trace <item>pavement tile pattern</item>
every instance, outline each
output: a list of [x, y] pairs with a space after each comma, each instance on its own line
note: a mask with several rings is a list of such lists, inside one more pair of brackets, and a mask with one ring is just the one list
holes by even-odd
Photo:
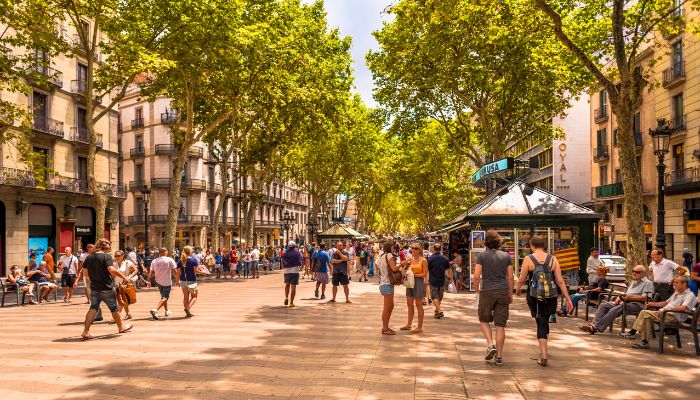
[[[184, 318], [181, 289], [174, 288], [169, 304], [174, 316], [154, 322], [148, 311], [158, 302], [157, 288], [139, 290], [137, 303], [132, 306], [135, 328], [128, 334], [116, 335], [116, 326], [104, 321], [94, 325], [90, 332], [99, 339], [81, 343], [80, 333], [87, 306], [79, 295], [74, 302], [0, 308], [2, 400], [11, 399], [270, 399], [575, 399], [692, 399], [700, 394], [700, 359], [694, 355], [692, 338], [685, 332], [681, 350], [670, 340], [665, 354], [657, 354], [655, 341], [650, 351], [632, 349], [629, 342], [609, 333], [591, 336], [577, 330], [583, 319], [562, 317], [552, 328], [548, 368], [536, 366], [537, 346], [534, 323], [523, 300], [517, 298], [511, 308], [503, 367], [484, 362], [485, 343], [478, 328], [473, 294], [447, 294], [444, 309], [446, 316], [440, 320], [433, 319], [432, 306], [426, 306], [425, 333], [416, 336], [400, 332], [395, 336], [381, 336], [381, 299], [376, 282], [351, 282], [351, 304], [332, 304], [313, 298], [314, 283], [301, 279], [296, 309], [283, 307], [282, 273], [276, 272], [256, 280], [209, 280], [200, 284], [200, 296], [191, 319]], [[406, 304], [402, 288], [398, 288], [391, 325], [396, 329], [406, 322]], [[325, 293], [330, 300], [330, 285]]]

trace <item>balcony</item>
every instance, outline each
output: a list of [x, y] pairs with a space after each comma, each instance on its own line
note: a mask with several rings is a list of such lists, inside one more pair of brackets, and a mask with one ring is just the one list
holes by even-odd
[[694, 168], [689, 168], [673, 171], [665, 176], [665, 193], [673, 195], [680, 194], [692, 193], [700, 191], [700, 167], [692, 167]]
[[72, 80], [71, 83], [71, 93], [76, 96], [80, 96], [84, 97], [86, 92], [87, 92], [87, 82], [86, 82], [82, 80]]
[[62, 138], [64, 137], [64, 123], [42, 116], [35, 116], [32, 125], [32, 129], [36, 132], [47, 134], [51, 136]]
[[178, 113], [175, 109], [170, 111], [166, 111], [165, 113], [161, 113], [161, 124], [165, 124], [167, 125], [176, 123], [178, 118]]
[[197, 147], [191, 147], [188, 151], [188, 153], [189, 157], [198, 158], [202, 158], [204, 154], [204, 152], [203, 148]]
[[594, 117], [595, 123], [601, 123], [607, 121], [608, 117], [608, 113], [606, 107], [602, 108], [599, 108], [594, 110]]
[[24, 66], [25, 73], [28, 81], [32, 84], [39, 87], [44, 87], [46, 83], [52, 88], [60, 89], [63, 85], [63, 81], [62, 72], [48, 66], [41, 62], [33, 62], [32, 64]]
[[[65, 198], [65, 194], [75, 194], [92, 195], [87, 179], [72, 178], [58, 175], [59, 174], [46, 174], [43, 181], [37, 178], [34, 172], [30, 171], [8, 168], [2, 168], [0, 174], [0, 185], [30, 189], [35, 189], [43, 191], [60, 192]], [[99, 189], [109, 197], [120, 198], [126, 198], [126, 192], [125, 187], [113, 184], [98, 183]]]
[[[77, 127], [71, 127], [71, 141], [78, 144], [89, 145], [90, 143], [90, 136], [87, 128]], [[103, 147], [103, 135], [99, 133], [96, 137], [96, 146], [98, 149]]]
[[146, 183], [145, 181], [141, 180], [137, 180], [133, 181], [130, 181], [128, 187], [129, 191], [134, 192], [140, 192], [144, 187]]
[[131, 159], [140, 158], [145, 156], [145, 148], [143, 147], [137, 147], [130, 150], [130, 155]]
[[623, 187], [621, 182], [600, 186], [594, 188], [595, 192], [595, 198], [601, 198], [616, 197], [623, 196], [624, 192]]
[[264, 195], [263, 198], [263, 202], [269, 203], [273, 204], [284, 205], [285, 203], [283, 199], [272, 196], [266, 195]]
[[207, 191], [215, 193], [221, 193], [222, 191], [222, 185], [220, 184], [213, 183], [209, 182], [207, 185]]
[[144, 127], [144, 118], [137, 118], [131, 121], [131, 126], [132, 130], [145, 128]]
[[158, 155], [175, 155], [177, 151], [177, 150], [176, 146], [172, 144], [156, 144], [155, 147], [155, 154]]
[[188, 180], [183, 180], [183, 189], [194, 191], [204, 191], [208, 188], [207, 187], [206, 181], [199, 179], [186, 179]]
[[685, 62], [679, 61], [672, 64], [670, 68], [664, 70], [662, 75], [662, 86], [665, 88], [671, 88], [675, 86], [684, 82], [686, 78], [685, 67]]
[[672, 134], [674, 134], [687, 131], [686, 130], [686, 116], [684, 115], [677, 115], [672, 118], [671, 123]]
[[169, 189], [170, 188], [172, 179], [170, 178], [152, 178], [151, 181], [151, 187], [154, 188], [165, 188]]
[[593, 156], [594, 162], [608, 161], [609, 157], [609, 150], [607, 145], [603, 145], [601, 146], [593, 149]]

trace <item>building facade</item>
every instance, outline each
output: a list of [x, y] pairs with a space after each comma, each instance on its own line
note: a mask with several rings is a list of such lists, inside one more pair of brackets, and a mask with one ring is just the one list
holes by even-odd
[[[151, 103], [142, 102], [135, 86], [120, 103], [119, 110], [120, 125], [118, 142], [120, 154], [119, 179], [128, 189], [127, 199], [122, 206], [121, 223], [123, 227], [120, 239], [122, 246], [143, 247], [145, 239], [145, 210], [142, 190], [147, 187], [151, 190], [148, 207], [149, 241], [150, 246], [164, 246], [167, 222], [169, 190], [173, 182], [172, 178], [176, 147], [171, 141], [170, 128], [177, 118], [177, 110], [172, 109], [168, 98], [160, 97]], [[206, 247], [211, 246], [215, 213], [221, 197], [225, 195], [225, 204], [219, 218], [220, 247], [229, 247], [244, 240], [248, 200], [248, 188], [252, 187], [251, 177], [239, 176], [237, 158], [230, 159], [229, 183], [227, 192], [223, 194], [222, 165], [215, 160], [206, 143], [195, 143], [190, 150], [181, 184], [181, 193], [176, 240], [176, 246], [181, 248], [187, 245]], [[309, 196], [290, 183], [277, 179], [266, 187], [256, 216], [253, 245], [282, 244], [286, 235], [303, 242], [307, 240]], [[288, 222], [288, 230], [284, 229], [283, 217], [285, 212], [295, 220]]]
[[562, 114], [552, 118], [552, 126], [561, 132], [561, 136], [555, 139], [531, 135], [514, 143], [506, 150], [506, 154], [517, 159], [529, 159], [534, 157], [538, 158], [539, 170], [526, 178], [527, 182], [556, 194], [570, 201], [580, 204], [590, 202], [590, 193], [588, 189], [591, 183], [591, 172], [588, 164], [590, 159], [588, 153], [578, 150], [590, 148], [589, 126], [588, 122], [589, 96], [582, 93], [579, 98], [571, 99], [571, 106]]
[[[98, 139], [95, 163], [95, 177], [109, 198], [106, 219], [105, 232], [95, 232], [96, 220], [95, 203], [87, 182], [87, 163], [89, 136], [86, 126], [87, 116], [85, 91], [87, 71], [85, 59], [79, 54], [75, 56], [60, 55], [49, 58], [48, 53], [35, 49], [3, 49], [7, 55], [14, 57], [31, 52], [35, 61], [23, 67], [27, 72], [26, 82], [31, 88], [30, 94], [2, 92], [2, 99], [30, 109], [33, 115], [33, 121], [28, 132], [19, 131], [17, 126], [10, 127], [22, 135], [28, 135], [31, 150], [38, 156], [45, 171], [42, 180], [22, 162], [17, 142], [11, 141], [0, 144], [0, 273], [5, 274], [8, 266], [15, 264], [25, 266], [32, 251], [41, 257], [47, 247], [54, 247], [59, 255], [67, 246], [78, 248], [94, 242], [97, 237], [118, 238], [118, 206], [126, 196], [125, 188], [118, 185], [117, 112], [110, 112], [95, 124]], [[69, 40], [75, 37], [75, 28], [57, 25], [55, 31]], [[98, 109], [109, 104], [110, 99], [106, 97], [94, 102]], [[48, 85], [30, 78], [37, 74], [44, 75]]]

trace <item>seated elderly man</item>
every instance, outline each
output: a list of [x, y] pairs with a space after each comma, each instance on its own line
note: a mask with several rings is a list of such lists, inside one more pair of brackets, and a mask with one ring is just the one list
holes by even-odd
[[655, 302], [648, 302], [647, 307], [659, 307], [659, 311], [642, 310], [636, 319], [632, 330], [620, 336], [633, 339], [638, 332], [642, 341], [633, 345], [634, 348], [641, 349], [649, 349], [648, 341], [653, 331], [653, 321], [660, 321], [660, 316], [663, 311], [668, 311], [665, 316], [665, 321], [669, 323], [676, 324], [686, 319], [688, 315], [683, 313], [689, 311], [697, 304], [697, 297], [689, 290], [688, 286], [689, 278], [686, 276], [676, 276], [673, 280], [674, 293], [667, 301]]
[[28, 280], [36, 285], [39, 295], [39, 304], [43, 301], [49, 301], [48, 297], [57, 291], [58, 287], [56, 284], [50, 281], [51, 276], [46, 262], [42, 260], [39, 266], [34, 265], [32, 269], [27, 274]]
[[648, 300], [648, 296], [652, 296], [654, 292], [654, 286], [652, 281], [648, 280], [645, 276], [646, 271], [644, 265], [638, 265], [633, 268], [633, 274], [631, 282], [624, 295], [617, 298], [613, 301], [607, 301], [600, 304], [594, 318], [590, 324], [579, 326], [580, 329], [591, 334], [604, 331], [612, 324], [615, 319], [623, 313], [623, 300], [627, 301], [626, 305], [628, 314], [636, 314], [645, 308], [644, 302]]
[[[584, 288], [579, 289], [578, 293], [571, 296], [571, 302], [573, 305], [574, 309], [578, 308], [578, 302], [587, 298], [588, 297], [593, 300], [598, 299], [600, 293], [609, 287], [609, 283], [606, 276], [609, 270], [606, 266], [601, 266], [596, 269], [597, 279], [594, 283], [588, 285]], [[567, 313], [566, 304], [563, 304], [560, 315], [566, 315]]]

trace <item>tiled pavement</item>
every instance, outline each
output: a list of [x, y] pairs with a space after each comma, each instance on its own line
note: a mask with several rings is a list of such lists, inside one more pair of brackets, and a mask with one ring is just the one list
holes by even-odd
[[[193, 311], [196, 317], [184, 320], [179, 289], [173, 291], [171, 306], [175, 314], [170, 320], [152, 321], [148, 311], [157, 302], [157, 289], [141, 290], [133, 310], [135, 329], [126, 335], [115, 335], [116, 326], [98, 322], [91, 331], [100, 339], [83, 343], [79, 339], [86, 306], [80, 297], [76, 302], [0, 309], [2, 399], [37, 399], [44, 398], [99, 399], [124, 398], [138, 399], [207, 398], [236, 399], [284, 398], [301, 399], [327, 398], [344, 399], [579, 399], [583, 398], [638, 399], [696, 398], [700, 392], [700, 360], [692, 351], [692, 339], [685, 333], [682, 350], [669, 347], [666, 354], [631, 349], [629, 342], [608, 334], [590, 336], [577, 330], [581, 319], [567, 318], [553, 326], [548, 368], [539, 368], [532, 359], [537, 353], [534, 325], [521, 299], [512, 306], [503, 366], [494, 366], [483, 362], [484, 343], [475, 318], [472, 294], [447, 295], [444, 320], [434, 320], [428, 308], [424, 335], [400, 334], [390, 337], [380, 335], [381, 300], [376, 283], [351, 282], [351, 304], [330, 304], [313, 299], [313, 283], [301, 282], [297, 309], [283, 308], [282, 276], [279, 272], [254, 281], [208, 281], [200, 285], [200, 299]], [[400, 327], [406, 318], [405, 297], [397, 295], [392, 327]]]

